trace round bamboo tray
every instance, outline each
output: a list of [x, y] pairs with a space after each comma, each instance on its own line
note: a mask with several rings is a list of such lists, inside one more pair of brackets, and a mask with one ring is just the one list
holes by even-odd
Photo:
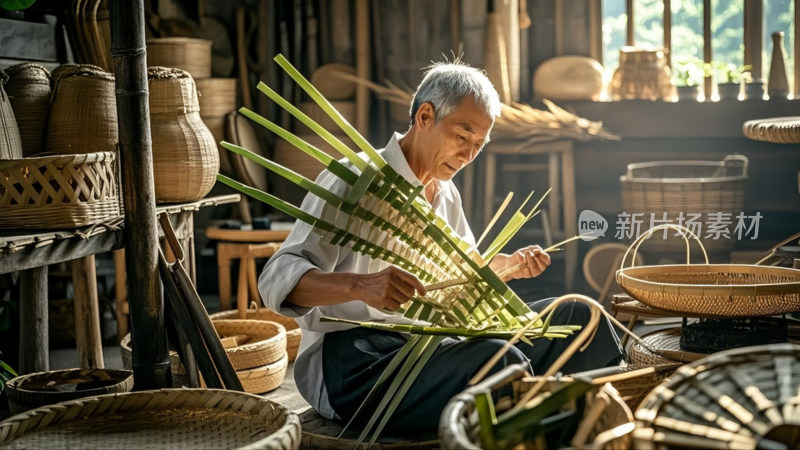
[[302, 337], [302, 331], [294, 318], [283, 316], [267, 308], [250, 307], [247, 311], [245, 318], [240, 318], [237, 310], [223, 311], [209, 315], [212, 321], [227, 319], [239, 319], [258, 320], [276, 322], [282, 325], [286, 331], [286, 351], [290, 362], [295, 361]]
[[273, 363], [285, 357], [286, 353], [286, 332], [283, 326], [275, 322], [256, 320], [240, 320], [231, 319], [227, 320], [215, 320], [211, 322], [221, 338], [234, 337], [245, 342], [235, 347], [225, 349], [235, 370], [249, 369]]
[[752, 120], [748, 121], [743, 124], [743, 131], [746, 136], [751, 139], [776, 143], [800, 143], [800, 117], [779, 117], [775, 118]]
[[6, 71], [9, 78], [6, 88], [12, 106], [19, 130], [21, 140], [23, 156], [28, 157], [36, 154], [42, 151], [46, 125], [50, 108], [51, 90], [50, 72], [41, 65], [33, 63], [22, 63], [9, 67]]
[[[483, 448], [480, 426], [476, 406], [476, 398], [494, 390], [512, 385], [515, 398], [496, 401], [498, 416], [517, 401], [519, 396], [535, 385], [542, 378], [538, 377], [526, 377], [525, 365], [509, 366], [492, 376], [459, 394], [449, 401], [442, 414], [439, 427], [439, 435], [443, 448], [474, 449]], [[586, 446], [593, 448], [627, 448], [630, 443], [629, 433], [633, 428], [633, 415], [616, 390], [609, 384], [605, 384], [595, 393], [585, 393], [586, 404], [578, 426], [574, 433], [572, 442], [559, 442], [558, 446], [569, 445], [580, 448]], [[539, 440], [522, 442], [509, 440], [496, 442], [499, 448], [514, 448], [519, 445], [523, 448], [540, 448], [544, 442]], [[572, 380], [568, 378], [552, 378], [547, 383], [541, 393], [537, 394], [542, 398]], [[576, 407], [573, 401], [563, 406], [562, 411]]]
[[165, 389], [98, 396], [76, 400], [40, 408], [10, 418], [0, 424], [0, 447], [12, 449], [23, 448], [76, 448], [107, 449], [111, 448], [216, 449], [243, 448], [298, 449], [301, 432], [299, 417], [281, 405], [254, 395], [232, 391], [205, 389]]
[[734, 349], [716, 353], [677, 370], [670, 380], [654, 389], [646, 398], [635, 414], [637, 427], [634, 433], [634, 447], [638, 449], [673, 448], [732, 448], [743, 449], [766, 448], [800, 448], [800, 435], [796, 432], [800, 414], [796, 395], [800, 385], [800, 347], [789, 344], [773, 344]]
[[243, 370], [237, 370], [237, 375], [245, 392], [256, 394], [262, 394], [271, 391], [280, 387], [284, 380], [287, 371], [289, 359], [284, 352], [282, 357], [278, 360], [269, 364], [259, 367]]
[[311, 74], [310, 81], [325, 98], [329, 100], [352, 100], [355, 96], [357, 86], [355, 82], [338, 76], [337, 73], [342, 73], [353, 76], [357, 75], [354, 67], [339, 63], [329, 63], [319, 67]]
[[7, 382], [6, 389], [11, 414], [16, 414], [42, 406], [79, 398], [114, 393], [129, 392], [133, 386], [133, 372], [126, 370], [102, 369], [70, 369], [64, 370], [34, 373], [17, 377]]
[[179, 37], [168, 37], [164, 38], [147, 39], [147, 63], [149, 67], [160, 66], [185, 70], [195, 79], [211, 78], [212, 69], [212, 41], [203, 39]]
[[0, 161], [0, 216], [0, 229], [11, 229], [74, 228], [98, 223], [119, 217], [121, 211], [115, 166], [116, 154], [111, 152], [47, 156]]

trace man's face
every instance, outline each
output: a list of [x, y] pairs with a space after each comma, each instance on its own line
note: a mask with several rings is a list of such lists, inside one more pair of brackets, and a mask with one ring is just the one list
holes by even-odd
[[494, 121], [486, 112], [470, 95], [463, 98], [458, 107], [442, 120], [433, 124], [425, 130], [426, 139], [424, 153], [424, 160], [425, 170], [431, 174], [434, 179], [445, 181], [452, 179], [457, 172], [474, 160], [484, 146], [489, 140], [489, 135]]

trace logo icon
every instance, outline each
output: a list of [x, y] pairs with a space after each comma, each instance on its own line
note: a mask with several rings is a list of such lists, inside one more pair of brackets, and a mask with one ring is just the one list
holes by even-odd
[[604, 237], [608, 228], [608, 222], [603, 216], [591, 210], [582, 210], [579, 216], [578, 230], [582, 240], [586, 241], [590, 241], [600, 237]]

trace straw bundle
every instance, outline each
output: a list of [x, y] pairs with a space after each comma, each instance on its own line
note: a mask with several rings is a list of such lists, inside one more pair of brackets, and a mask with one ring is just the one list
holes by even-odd
[[4, 84], [8, 81], [8, 77], [5, 72], [0, 71], [0, 160], [21, 158], [23, 154], [20, 135], [13, 109], [10, 100], [3, 87]]
[[255, 320], [242, 320], [230, 319], [228, 320], [213, 320], [212, 324], [221, 338], [233, 337], [238, 345], [225, 349], [235, 370], [251, 369], [273, 363], [286, 356], [286, 332], [282, 325], [274, 322]]
[[267, 308], [252, 307], [246, 311], [246, 317], [239, 317], [239, 311], [235, 310], [223, 311], [209, 315], [212, 321], [228, 319], [242, 319], [264, 321], [276, 322], [282, 325], [286, 331], [286, 349], [290, 362], [295, 361], [302, 336], [302, 331], [294, 318], [283, 316]]
[[148, 67], [160, 66], [185, 70], [195, 79], [211, 78], [212, 45], [212, 41], [201, 39], [178, 37], [169, 37], [165, 38], [147, 39], [147, 61]]
[[254, 395], [231, 391], [204, 389], [165, 389], [159, 390], [104, 395], [47, 406], [11, 418], [0, 424], [0, 446], [7, 448], [116, 448], [213, 449], [246, 448], [295, 449], [299, 447], [301, 431], [299, 417], [281, 405]]
[[157, 200], [161, 202], [179, 202], [194, 201], [204, 197], [210, 191], [219, 170], [219, 157], [214, 137], [201, 119], [199, 113], [200, 109], [194, 82], [191, 76], [183, 70], [158, 67], [150, 67], [148, 71], [150, 94], [151, 127], [153, 146], [155, 188]]
[[43, 151], [45, 131], [50, 108], [51, 90], [50, 72], [42, 66], [34, 63], [23, 63], [5, 69], [9, 79], [6, 88], [16, 117], [22, 144], [23, 156], [28, 157]]
[[0, 161], [0, 217], [0, 228], [71, 228], [94, 224], [118, 217], [121, 213], [115, 166], [116, 154], [110, 152], [76, 155], [61, 155]]
[[114, 76], [98, 67], [89, 65], [61, 65], [52, 74], [53, 92], [46, 136], [46, 151], [62, 154], [73, 154], [115, 150], [118, 142], [118, 134]]

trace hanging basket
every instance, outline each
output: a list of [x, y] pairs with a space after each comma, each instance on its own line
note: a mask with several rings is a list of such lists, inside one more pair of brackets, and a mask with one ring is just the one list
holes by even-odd
[[164, 389], [89, 397], [44, 407], [14, 416], [0, 423], [0, 448], [81, 448], [106, 449], [111, 448], [218, 449], [242, 448], [253, 449], [298, 449], [300, 441], [301, 428], [298, 416], [281, 405], [254, 395], [232, 391], [208, 389]]
[[[783, 314], [800, 310], [800, 270], [781, 267], [727, 264], [709, 264], [705, 250], [697, 237], [687, 229], [670, 225], [662, 225], [639, 237], [630, 247], [623, 258], [622, 268], [616, 274], [617, 283], [627, 294], [651, 307], [691, 317], [747, 317]], [[686, 235], [691, 235], [701, 248], [705, 257], [706, 264], [689, 264], [688, 239], [686, 244], [687, 265], [673, 265], [626, 267], [629, 252], [635, 257], [637, 249], [650, 233], [664, 228], [678, 230]]]
[[74, 228], [98, 223], [120, 217], [121, 209], [115, 168], [116, 154], [111, 152], [35, 157], [0, 162], [0, 229], [11, 229]]
[[133, 386], [133, 372], [126, 370], [100, 369], [70, 369], [55, 371], [43, 372], [19, 376], [9, 381], [6, 386], [9, 405], [12, 415], [42, 406], [79, 398], [114, 393], [129, 392]]
[[634, 433], [634, 448], [641, 449], [672, 448], [738, 448], [743, 449], [766, 448], [799, 448], [800, 436], [796, 431], [800, 418], [796, 395], [800, 386], [800, 347], [789, 344], [773, 344], [722, 351], [678, 369], [669, 381], [659, 386], [649, 394], [635, 414], [637, 427]]
[[50, 108], [51, 90], [50, 72], [41, 65], [33, 63], [22, 63], [10, 67], [6, 70], [9, 80], [6, 86], [6, 90], [13, 108], [20, 134], [22, 147], [23, 157], [29, 157], [43, 151], [46, 126]]

